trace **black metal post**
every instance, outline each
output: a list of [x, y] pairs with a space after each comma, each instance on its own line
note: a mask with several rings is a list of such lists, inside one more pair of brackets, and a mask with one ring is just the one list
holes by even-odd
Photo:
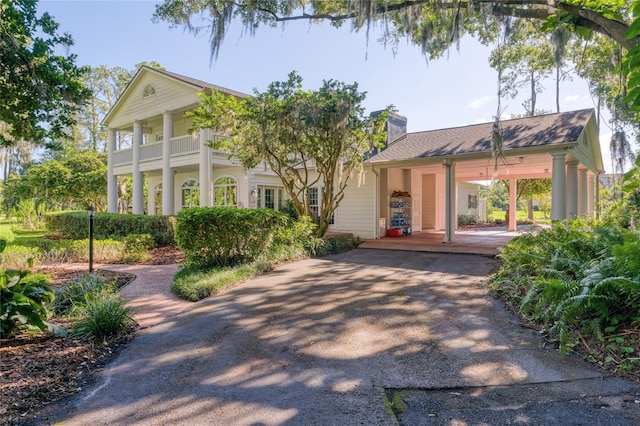
[[91, 273], [93, 270], [93, 244], [94, 222], [94, 207], [90, 206], [88, 210], [89, 214], [89, 272]]

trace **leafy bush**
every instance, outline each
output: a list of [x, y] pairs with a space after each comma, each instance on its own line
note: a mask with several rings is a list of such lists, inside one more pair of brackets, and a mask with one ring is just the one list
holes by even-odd
[[562, 351], [568, 350], [569, 334], [572, 327], [592, 335], [603, 343], [605, 331], [614, 329], [622, 324], [629, 325], [640, 321], [640, 234], [611, 224], [602, 225], [591, 228], [578, 219], [567, 229], [561, 224], [554, 225], [552, 229], [518, 237], [501, 250], [502, 265], [492, 278], [491, 286], [496, 293], [503, 297], [527, 319], [542, 325], [553, 335], [558, 337]]
[[29, 274], [25, 271], [2, 271], [0, 273], [0, 336], [5, 337], [12, 335], [20, 328], [33, 329], [44, 331], [49, 314], [46, 304], [54, 301], [54, 293], [45, 275], [39, 274]]
[[[152, 236], [155, 246], [163, 246], [175, 244], [175, 219], [170, 216], [157, 216], [104, 213], [95, 213], [94, 218], [94, 237], [99, 240], [114, 238], [122, 238], [134, 234], [148, 234]], [[86, 212], [67, 212], [47, 215], [46, 219], [47, 229], [65, 238], [77, 240], [88, 238], [89, 218]]]
[[25, 270], [30, 268], [30, 259], [36, 259], [40, 254], [40, 250], [36, 249], [38, 248], [13, 245], [12, 246], [8, 246], [0, 253], [0, 270]]
[[209, 207], [182, 209], [177, 216], [176, 235], [178, 246], [184, 250], [187, 261], [192, 264], [202, 266], [228, 266], [244, 263], [248, 263], [272, 248], [275, 235], [287, 226], [288, 220], [284, 214], [268, 209], [210, 208]]
[[476, 214], [470, 214], [466, 215], [462, 214], [464, 215], [458, 215], [458, 225], [474, 225], [480, 223], [481, 223], [481, 221], [480, 217]]
[[2, 226], [4, 227], [0, 227], [0, 239], [4, 240], [9, 243], [11, 243], [15, 241], [15, 234], [10, 228]]
[[155, 244], [153, 238], [150, 234], [132, 234], [124, 237], [122, 240], [124, 244], [124, 247], [127, 252], [133, 252], [144, 251], [149, 250], [155, 247]]
[[320, 246], [316, 248], [313, 254], [320, 257], [332, 254], [342, 253], [357, 248], [361, 241], [358, 238], [351, 235], [336, 235], [334, 236], [325, 237]]

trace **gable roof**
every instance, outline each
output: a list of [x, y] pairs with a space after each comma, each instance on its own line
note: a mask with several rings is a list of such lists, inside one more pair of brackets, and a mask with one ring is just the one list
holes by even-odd
[[196, 79], [179, 74], [147, 66], [148, 65], [142, 65], [124, 89], [112, 107], [102, 120], [103, 125], [109, 122], [121, 105], [129, 95], [131, 91], [138, 81], [141, 80], [146, 73], [153, 73], [167, 77], [198, 90], [203, 92], [218, 91], [228, 95], [233, 95], [240, 98], [245, 98], [249, 95]]
[[[481, 124], [412, 133], [407, 134], [391, 143], [386, 149], [366, 161], [371, 163], [436, 157], [453, 156], [486, 153], [491, 153], [491, 139], [493, 122]], [[515, 119], [501, 121], [504, 151], [526, 148], [558, 147], [563, 146], [576, 146], [594, 112], [593, 108], [575, 111]]]

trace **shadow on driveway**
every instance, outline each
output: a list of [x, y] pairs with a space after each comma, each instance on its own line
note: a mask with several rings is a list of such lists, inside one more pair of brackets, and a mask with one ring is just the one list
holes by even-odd
[[[522, 424], [539, 424], [530, 412], [540, 400], [526, 385], [533, 385], [542, 395], [549, 384], [572, 383], [572, 392], [585, 397], [615, 392], [630, 395], [640, 390], [639, 386], [623, 381], [615, 381], [615, 388], [603, 374], [574, 356], [560, 356], [554, 348], [544, 349], [534, 331], [519, 328], [517, 321], [502, 309], [501, 305], [486, 295], [485, 278], [494, 265], [493, 259], [477, 256], [362, 249], [320, 259], [310, 259], [283, 266], [259, 278], [193, 305], [192, 308], [156, 326], [145, 329], [100, 375], [96, 384], [64, 403], [64, 407], [45, 421], [62, 420], [62, 425], [135, 424], [229, 424], [229, 425], [360, 424], [464, 424], [465, 416], [474, 421], [468, 424], [504, 424], [503, 421], [515, 422], [522, 414], [532, 421]], [[437, 392], [465, 394], [465, 406], [456, 406], [452, 400], [444, 400]], [[394, 405], [395, 413], [385, 406], [385, 399], [403, 399], [404, 407]], [[596, 416], [622, 413], [592, 408], [588, 415]], [[510, 398], [487, 397], [503, 388]], [[500, 410], [504, 416], [499, 423], [490, 421]], [[477, 417], [487, 408], [485, 421]]]

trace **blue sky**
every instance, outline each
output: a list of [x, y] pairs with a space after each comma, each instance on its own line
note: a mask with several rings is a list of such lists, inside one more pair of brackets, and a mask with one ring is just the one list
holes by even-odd
[[[365, 106], [368, 112], [393, 104], [408, 120], [409, 131], [427, 130], [490, 121], [497, 108], [497, 73], [487, 65], [490, 49], [469, 38], [462, 39], [459, 52], [454, 47], [441, 59], [427, 62], [416, 46], [402, 42], [395, 56], [390, 48], [385, 48], [377, 41], [379, 32], [372, 29], [368, 44], [364, 32], [352, 33], [348, 24], [338, 30], [327, 24], [314, 25], [304, 22], [293, 22], [282, 28], [259, 28], [254, 37], [242, 33], [241, 23], [235, 23], [226, 37], [217, 59], [211, 64], [208, 33], [198, 37], [179, 29], [172, 29], [164, 22], [155, 24], [150, 21], [157, 1], [39, 0], [38, 13], [49, 12], [60, 25], [60, 31], [70, 33], [76, 41], [70, 52], [77, 54], [77, 64], [83, 65], [133, 68], [135, 64], [144, 61], [157, 61], [168, 70], [249, 94], [255, 89], [264, 90], [271, 81], [285, 80], [290, 71], [295, 70], [303, 77], [305, 88], [317, 88], [324, 79], [335, 79], [349, 83], [358, 82], [360, 90], [368, 92]], [[561, 87], [561, 107], [563, 111], [594, 107], [586, 82], [576, 78]], [[545, 85], [547, 92], [538, 98], [538, 109], [555, 111], [554, 82], [549, 80]], [[521, 105], [523, 98], [501, 100], [505, 116], [525, 113]], [[601, 132], [603, 159], [608, 166], [609, 129], [604, 126]]]

